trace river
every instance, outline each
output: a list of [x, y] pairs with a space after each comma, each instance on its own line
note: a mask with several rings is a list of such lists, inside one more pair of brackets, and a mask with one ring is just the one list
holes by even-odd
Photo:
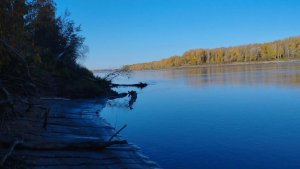
[[[141, 90], [137, 89], [138, 97], [131, 110], [127, 108], [128, 98], [119, 99], [109, 102], [100, 114], [117, 129], [127, 124], [127, 128], [121, 133], [128, 141], [136, 144], [142, 148], [143, 152], [166, 169], [247, 169], [279, 169], [286, 168], [293, 169], [300, 168], [300, 62], [285, 63], [215, 66], [166, 70], [140, 71], [133, 72], [130, 78], [119, 78], [114, 81], [118, 83], [126, 83], [147, 82], [149, 86]], [[133, 88], [119, 88], [118, 91], [129, 91]]]

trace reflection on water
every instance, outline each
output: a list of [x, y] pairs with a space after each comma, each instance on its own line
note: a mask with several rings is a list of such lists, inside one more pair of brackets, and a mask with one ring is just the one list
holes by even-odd
[[[261, 168], [284, 169], [300, 169], [300, 66], [300, 62], [284, 63], [226, 66], [218, 66], [195, 68], [149, 71], [140, 71], [134, 72], [131, 79], [118, 79], [118, 83], [127, 83], [146, 82], [151, 85], [143, 90], [127, 88], [117, 88], [122, 92], [127, 92], [131, 90], [137, 90], [138, 98], [134, 104], [134, 110], [126, 109], [116, 106], [107, 106], [100, 114], [118, 129], [127, 123], [128, 127], [122, 133], [128, 140], [140, 146], [146, 155], [160, 164], [165, 169], [180, 169], [184, 168], [193, 169], [224, 169], [233, 168], [254, 169]], [[128, 105], [130, 98], [114, 100], [115, 105], [124, 103]]]
[[[300, 83], [300, 66], [299, 62], [292, 62], [290, 63], [277, 63], [261, 64], [239, 65], [215, 66], [192, 68], [187, 68], [168, 70], [164, 70], [157, 72], [162, 74], [164, 79], [176, 79], [180, 78], [186, 81], [188, 85], [197, 87], [198, 86], [203, 86], [211, 84], [231, 84], [246, 85], [269, 84], [287, 85], [294, 86], [298, 86]], [[148, 72], [144, 71], [143, 73], [137, 71], [136, 74], [138, 75], [146, 73], [150, 73], [154, 74], [154, 71]]]
[[137, 92], [133, 90], [132, 90], [128, 92], [128, 97], [130, 97], [130, 99], [128, 103], [128, 106], [131, 111], [133, 108], [133, 104], [136, 102], [137, 98]]
[[[106, 105], [106, 107], [110, 107], [122, 109], [128, 109], [132, 110], [133, 108], [133, 106], [137, 99], [137, 92], [133, 90], [129, 91], [127, 92], [129, 93], [121, 93], [122, 95], [122, 97], [117, 97], [122, 99], [117, 99], [109, 100]], [[140, 89], [142, 89], [141, 87]], [[125, 98], [127, 99], [124, 99]]]

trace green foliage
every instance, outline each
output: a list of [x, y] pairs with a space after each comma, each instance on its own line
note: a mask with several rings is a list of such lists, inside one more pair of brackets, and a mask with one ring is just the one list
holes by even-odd
[[198, 49], [190, 50], [186, 52], [181, 56], [175, 56], [157, 61], [146, 63], [130, 65], [123, 66], [131, 70], [150, 69], [160, 69], [176, 67], [187, 66], [199, 65], [210, 64], [219, 64], [228, 63], [243, 62], [264, 61], [281, 60], [300, 59], [300, 37], [293, 37], [286, 39], [269, 43], [248, 45], [233, 47], [226, 48], [208, 49]]

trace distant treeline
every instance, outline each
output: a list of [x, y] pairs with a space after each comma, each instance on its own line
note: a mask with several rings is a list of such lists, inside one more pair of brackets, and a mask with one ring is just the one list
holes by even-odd
[[[12, 85], [12, 81], [17, 79], [25, 81], [29, 79], [28, 72], [32, 75], [31, 80], [35, 80], [36, 84], [43, 88], [51, 94], [67, 96], [72, 95], [80, 96], [89, 94], [98, 95], [106, 91], [108, 84], [105, 80], [99, 78], [95, 78], [93, 74], [85, 68], [79, 65], [77, 59], [84, 57], [88, 50], [87, 46], [84, 45], [84, 38], [80, 34], [81, 29], [69, 17], [68, 11], [62, 16], [57, 16], [56, 11], [56, 6], [53, 0], [1, 0], [0, 7], [0, 81], [7, 86], [17, 86], [18, 83]], [[19, 91], [12, 87], [11, 91]]]
[[131, 65], [123, 66], [124, 69], [134, 70], [151, 69], [162, 69], [176, 67], [188, 66], [208, 64], [220, 64], [240, 62], [253, 62], [262, 61], [283, 60], [296, 59], [300, 58], [300, 37], [293, 37], [286, 39], [277, 41], [269, 43], [257, 44], [246, 45], [233, 47], [224, 48], [208, 49], [196, 49], [190, 50], [186, 52], [181, 56], [173, 56], [169, 58], [158, 61], [151, 62]]

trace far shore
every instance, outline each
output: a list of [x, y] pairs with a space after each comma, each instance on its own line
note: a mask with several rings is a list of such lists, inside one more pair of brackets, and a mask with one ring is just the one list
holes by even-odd
[[242, 62], [227, 63], [215, 64], [211, 64], [193, 65], [187, 65], [178, 67], [174, 67], [159, 69], [150, 69], [132, 70], [133, 71], [141, 71], [158, 70], [168, 70], [177, 69], [194, 68], [198, 68], [215, 67], [232, 66], [247, 65], [251, 65], [268, 64], [283, 63], [287, 63], [300, 62], [300, 59], [295, 59], [291, 60], [283, 60], [263, 61], [244, 62]]
[[[149, 69], [131, 70], [132, 71], [141, 71], [158, 70], [166, 70], [177, 69], [194, 68], [200, 68], [211, 67], [228, 66], [232, 66], [247, 65], [251, 65], [268, 64], [281, 63], [285, 63], [300, 62], [300, 57], [299, 59], [287, 60], [281, 60], [265, 61], [261, 61], [243, 62], [226, 63], [216, 64], [210, 64], [192, 65], [187, 65], [178, 67], [174, 67], [159, 69]], [[95, 69], [90, 71], [94, 72], [92, 73], [108, 72], [112, 72], [121, 69]]]

